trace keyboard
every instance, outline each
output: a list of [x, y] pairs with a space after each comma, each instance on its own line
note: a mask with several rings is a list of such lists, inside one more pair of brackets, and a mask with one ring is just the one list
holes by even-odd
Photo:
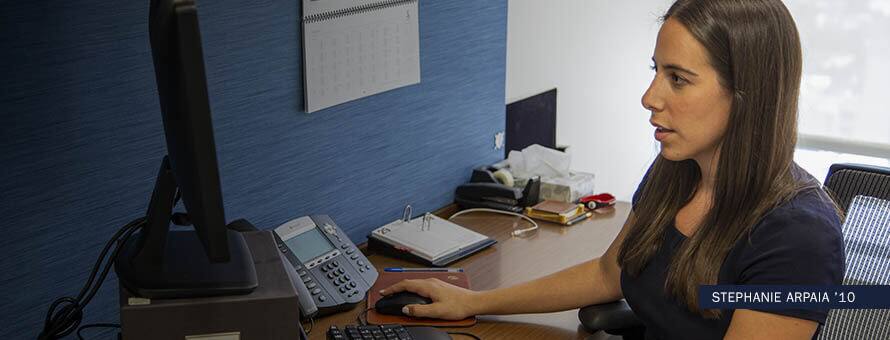
[[333, 325], [327, 330], [327, 339], [330, 340], [450, 340], [451, 338], [446, 332], [430, 327], [405, 327], [401, 325], [394, 324], [390, 325], [346, 325], [342, 331], [337, 326]]

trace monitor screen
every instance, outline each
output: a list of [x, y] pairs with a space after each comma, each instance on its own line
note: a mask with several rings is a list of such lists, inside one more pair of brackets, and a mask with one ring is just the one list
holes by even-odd
[[301, 262], [305, 264], [313, 259], [334, 249], [333, 245], [330, 242], [322, 233], [318, 228], [312, 228], [286, 240], [284, 242], [297, 258]]
[[520, 151], [533, 144], [538, 144], [552, 149], [556, 148], [556, 112], [557, 90], [553, 89], [528, 98], [511, 103], [506, 105], [505, 150], [505, 159], [512, 150]]

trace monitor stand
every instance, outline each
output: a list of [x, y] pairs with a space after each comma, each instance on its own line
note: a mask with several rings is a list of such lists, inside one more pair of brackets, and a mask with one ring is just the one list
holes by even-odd
[[177, 185], [171, 170], [168, 157], [164, 156], [149, 206], [146, 223], [143, 228], [132, 237], [126, 240], [115, 260], [115, 270], [122, 286], [138, 296], [148, 298], [180, 298], [247, 294], [253, 291], [258, 285], [256, 272], [250, 251], [241, 233], [231, 230], [227, 230], [229, 262], [212, 262], [204, 251], [204, 246], [194, 231], [170, 231], [170, 223]]

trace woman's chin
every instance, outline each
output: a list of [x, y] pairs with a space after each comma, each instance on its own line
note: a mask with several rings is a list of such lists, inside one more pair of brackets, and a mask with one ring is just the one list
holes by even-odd
[[672, 148], [667, 146], [662, 142], [661, 148], [660, 155], [664, 158], [671, 161], [681, 161], [691, 158]]

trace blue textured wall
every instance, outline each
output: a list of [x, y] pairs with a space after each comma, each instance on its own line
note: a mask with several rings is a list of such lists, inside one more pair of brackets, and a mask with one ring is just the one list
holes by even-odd
[[[363, 242], [370, 229], [398, 218], [407, 202], [418, 212], [432, 210], [450, 203], [454, 187], [468, 179], [472, 167], [496, 161], [501, 153], [493, 149], [493, 135], [504, 128], [504, 95], [507, 1], [420, 0], [421, 83], [310, 114], [303, 113], [299, 11], [299, 0], [199, 1], [199, 14], [227, 219], [247, 218], [262, 228], [271, 228], [294, 217], [312, 213], [330, 214], [356, 242]], [[0, 1], [0, 105], [3, 179], [0, 185], [2, 228], [0, 239], [0, 307], [2, 314], [1, 339], [34, 338], [49, 303], [57, 296], [76, 294], [103, 244], [120, 225], [144, 213], [158, 166], [165, 149], [147, 35], [147, 1], [72, 0], [68, 1]], [[110, 278], [87, 311], [86, 322], [117, 321], [116, 279]]]

